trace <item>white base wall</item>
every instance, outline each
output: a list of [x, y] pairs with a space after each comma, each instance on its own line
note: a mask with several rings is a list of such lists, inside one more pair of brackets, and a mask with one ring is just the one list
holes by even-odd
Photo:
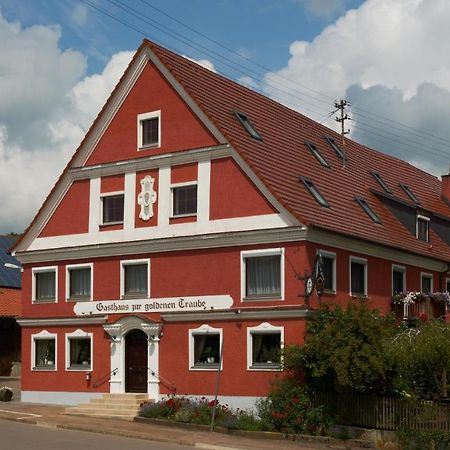
[[41, 391], [21, 391], [21, 402], [36, 403], [46, 404], [65, 405], [70, 406], [88, 402], [92, 399], [102, 397], [103, 393], [75, 392], [63, 392]]

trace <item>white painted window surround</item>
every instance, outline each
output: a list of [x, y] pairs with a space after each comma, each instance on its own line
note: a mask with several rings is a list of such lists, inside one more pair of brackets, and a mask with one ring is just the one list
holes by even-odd
[[150, 259], [140, 259], [120, 260], [120, 295], [122, 299], [125, 295], [125, 267], [132, 265], [138, 265], [147, 264], [147, 295], [146, 297], [150, 298], [150, 291], [151, 293], [150, 282], [151, 278], [150, 273]]
[[[123, 224], [124, 220], [112, 222], [103, 222], [104, 210], [103, 212], [104, 206], [104, 199], [108, 197], [119, 196], [117, 195], [122, 195], [125, 197], [125, 193], [122, 189], [122, 191], [116, 191], [101, 193], [100, 196], [99, 220], [98, 224], [103, 225], [110, 225]], [[125, 198], [124, 199], [124, 216], [125, 214]]]
[[[90, 295], [88, 298], [84, 298], [81, 300], [88, 300], [93, 301], [94, 279], [94, 267], [93, 263], [82, 263], [80, 264], [72, 264], [66, 266], [66, 291], [65, 295], [66, 301], [71, 298], [70, 294], [71, 288], [71, 270], [84, 269], [90, 269]], [[73, 299], [79, 301], [81, 299]]]
[[[215, 364], [200, 366], [202, 365], [196, 365], [195, 360], [195, 337], [198, 336], [215, 335], [219, 335], [219, 349], [222, 349], [223, 335], [223, 328], [215, 328], [210, 326], [206, 324], [204, 324], [199, 327], [195, 329], [190, 329], [188, 338], [189, 360], [189, 371], [218, 371], [218, 361], [215, 361]], [[221, 370], [223, 370], [223, 358], [222, 360]]]
[[[65, 353], [66, 357], [65, 370], [73, 372], [74, 371], [82, 371], [80, 372], [92, 371], [94, 367], [93, 337], [93, 333], [86, 332], [80, 329], [78, 329], [71, 333], [65, 333]], [[83, 363], [75, 365], [71, 365], [71, 339], [90, 339], [90, 353], [89, 357], [90, 361], [90, 364], [86, 364], [83, 368]]]
[[[41, 267], [32, 268], [32, 303], [57, 303], [58, 299], [58, 266], [45, 266]], [[36, 287], [36, 275], [40, 273], [48, 273], [53, 271], [55, 275], [55, 287], [54, 285], [55, 293], [55, 299], [43, 299], [41, 300], [37, 299]]]
[[[137, 133], [138, 151], [144, 150], [152, 148], [157, 148], [161, 146], [161, 110], [156, 111], [138, 114], [137, 117]], [[143, 132], [142, 128], [143, 121], [154, 118], [158, 118], [158, 142], [154, 144], [143, 146]]]
[[[31, 334], [31, 371], [50, 371], [52, 372], [57, 371], [58, 348], [57, 343], [57, 334], [53, 333], [49, 333], [46, 329], [36, 334]], [[41, 343], [46, 341], [54, 341], [54, 352], [52, 353], [49, 348], [47, 351], [43, 351], [41, 356], [44, 361], [38, 360], [36, 352], [40, 342]], [[54, 357], [53, 361], [50, 359]]]
[[[189, 182], [185, 182], [173, 184], [171, 184], [170, 189], [170, 197], [171, 213], [170, 218], [188, 217], [193, 216], [197, 216], [199, 200], [198, 185], [197, 181], [193, 181]], [[191, 213], [183, 214], [175, 214], [174, 211], [174, 204], [175, 200], [174, 195], [174, 191], [178, 188], [189, 187], [191, 186], [197, 186], [197, 198], [196, 211]]]
[[253, 361], [254, 341], [255, 336], [267, 334], [280, 335], [280, 353], [284, 347], [284, 326], [274, 326], [269, 323], [265, 322], [253, 327], [247, 327], [247, 370], [252, 371], [281, 371], [281, 365], [274, 365], [269, 363], [265, 366], [261, 364], [254, 365]]

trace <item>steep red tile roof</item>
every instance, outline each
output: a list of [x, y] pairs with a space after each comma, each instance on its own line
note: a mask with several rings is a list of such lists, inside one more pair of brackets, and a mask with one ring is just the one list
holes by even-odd
[[[370, 172], [378, 171], [397, 198], [413, 206], [413, 202], [401, 188], [400, 183], [408, 185], [420, 200], [422, 209], [450, 217], [450, 208], [441, 198], [441, 183], [439, 179], [414, 167], [405, 161], [376, 151], [350, 140], [346, 142], [346, 165], [342, 168], [342, 161], [323, 137], [330, 136], [339, 144], [340, 136], [328, 128], [262, 95], [211, 71], [149, 41], [145, 40], [143, 44], [151, 48], [160, 60], [170, 71], [282, 204], [304, 224], [407, 250], [446, 261], [450, 261], [450, 247], [435, 233], [430, 229], [430, 243], [417, 240], [386, 207], [373, 190], [383, 191]], [[313, 181], [330, 205], [330, 208], [321, 207], [298, 180], [301, 175]], [[263, 138], [262, 142], [251, 137], [233, 114], [234, 110], [246, 114]], [[373, 222], [355, 201], [357, 195], [364, 197], [382, 221], [381, 225]], [[321, 165], [304, 145], [305, 140], [313, 142], [332, 167], [328, 168]]]
[[9, 317], [16, 317], [20, 316], [21, 312], [21, 289], [4, 288], [0, 288], [0, 318]]

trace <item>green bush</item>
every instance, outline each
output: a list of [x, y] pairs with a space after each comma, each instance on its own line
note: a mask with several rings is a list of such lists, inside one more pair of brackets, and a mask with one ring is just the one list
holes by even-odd
[[397, 436], [402, 446], [402, 450], [448, 450], [450, 447], [450, 433], [438, 431], [427, 431], [403, 430], [397, 432]]

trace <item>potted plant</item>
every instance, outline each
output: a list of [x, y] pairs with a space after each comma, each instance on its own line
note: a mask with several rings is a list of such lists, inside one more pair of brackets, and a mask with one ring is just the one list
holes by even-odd
[[205, 348], [202, 353], [202, 360], [205, 361], [205, 359], [207, 363], [214, 363], [215, 361], [214, 351], [213, 351], [212, 347], [209, 346]]
[[13, 397], [13, 392], [11, 388], [4, 386], [5, 387], [0, 388], [0, 401], [11, 401]]

